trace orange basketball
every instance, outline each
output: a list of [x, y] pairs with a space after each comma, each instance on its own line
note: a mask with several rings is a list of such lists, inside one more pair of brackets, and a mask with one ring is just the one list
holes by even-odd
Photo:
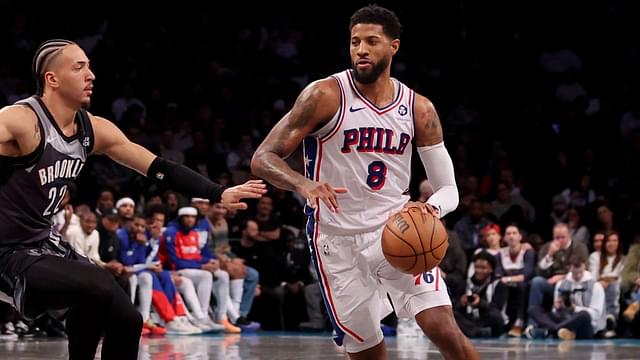
[[431, 270], [438, 265], [443, 258], [448, 247], [448, 235], [446, 229], [439, 219], [430, 214], [424, 215], [418, 207], [411, 207], [408, 211], [395, 214], [387, 221], [382, 236], [382, 249], [386, 259], [393, 266], [404, 273], [417, 274]]

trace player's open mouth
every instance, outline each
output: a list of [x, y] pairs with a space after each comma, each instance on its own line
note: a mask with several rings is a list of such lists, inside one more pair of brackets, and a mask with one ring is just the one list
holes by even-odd
[[358, 60], [356, 64], [357, 68], [361, 70], [365, 70], [370, 68], [374, 65], [368, 60]]

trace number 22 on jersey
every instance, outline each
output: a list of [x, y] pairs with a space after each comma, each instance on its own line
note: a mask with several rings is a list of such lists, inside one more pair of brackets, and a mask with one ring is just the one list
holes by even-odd
[[56, 214], [59, 210], [60, 205], [66, 193], [67, 189], [67, 185], [64, 185], [60, 187], [51, 187], [48, 194], [49, 202], [48, 206], [44, 209], [43, 216], [49, 216], [53, 214]]

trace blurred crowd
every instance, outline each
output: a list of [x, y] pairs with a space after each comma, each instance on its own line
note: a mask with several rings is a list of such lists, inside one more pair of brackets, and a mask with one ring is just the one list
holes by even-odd
[[[461, 199], [459, 209], [445, 218], [451, 246], [441, 266], [454, 301], [457, 320], [468, 336], [590, 337], [637, 336], [640, 273], [640, 124], [640, 48], [634, 38], [634, 4], [611, 0], [590, 4], [575, 2], [522, 4], [516, 9], [464, 1], [453, 4], [434, 4], [426, 22], [409, 6], [394, 8], [404, 25], [402, 46], [393, 63], [392, 75], [431, 99], [438, 110], [455, 168]], [[225, 186], [251, 179], [250, 160], [257, 145], [292, 105], [299, 91], [310, 82], [348, 67], [348, 17], [354, 9], [318, 9], [314, 17], [299, 8], [273, 9], [261, 4], [249, 15], [237, 8], [198, 11], [169, 4], [154, 10], [154, 16], [140, 16], [135, 5], [99, 9], [88, 17], [73, 9], [52, 21], [45, 13], [10, 2], [0, 5], [0, 43], [6, 56], [0, 58], [0, 106], [33, 94], [30, 64], [34, 49], [44, 40], [58, 35], [78, 42], [87, 52], [97, 77], [90, 111], [114, 121], [129, 138], [164, 157], [185, 165]], [[147, 331], [254, 331], [258, 326], [267, 330], [323, 330], [327, 326], [317, 281], [310, 267], [304, 231], [303, 198], [274, 188], [246, 212], [228, 213], [220, 206], [172, 192], [99, 155], [89, 159], [66, 207], [56, 217], [56, 224], [69, 240], [120, 278], [148, 322]], [[30, 333], [35, 328], [57, 329], [52, 318], [40, 324], [25, 324], [7, 309], [3, 334]], [[420, 162], [414, 157], [411, 197], [425, 201], [431, 191]], [[500, 27], [489, 26], [485, 19], [496, 11], [508, 12]], [[303, 170], [299, 152], [288, 159], [293, 168]], [[199, 243], [189, 243], [189, 232], [199, 234]], [[341, 26], [327, 26], [327, 19], [335, 19]], [[396, 321], [387, 319], [384, 326], [395, 327]]]

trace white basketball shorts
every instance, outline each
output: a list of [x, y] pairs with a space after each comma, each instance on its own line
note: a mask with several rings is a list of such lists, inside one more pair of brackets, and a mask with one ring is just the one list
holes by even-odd
[[319, 233], [315, 220], [311, 216], [307, 228], [313, 261], [318, 275], [326, 308], [337, 335], [335, 340], [338, 345], [344, 345], [347, 351], [353, 353], [363, 351], [376, 345], [382, 341], [383, 337], [379, 321], [393, 310], [388, 301], [388, 293], [399, 318], [412, 318], [423, 310], [445, 305], [452, 305], [446, 287], [438, 268], [416, 276], [400, 272], [390, 265], [383, 256], [381, 245], [381, 237], [384, 226], [372, 232], [346, 236]]

